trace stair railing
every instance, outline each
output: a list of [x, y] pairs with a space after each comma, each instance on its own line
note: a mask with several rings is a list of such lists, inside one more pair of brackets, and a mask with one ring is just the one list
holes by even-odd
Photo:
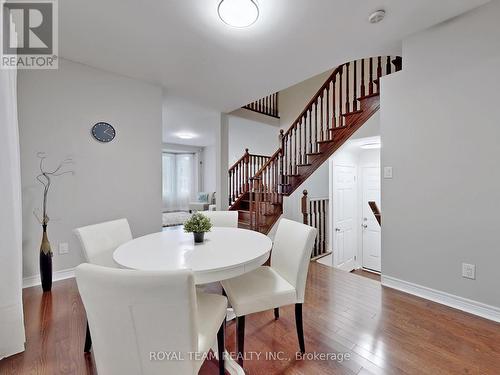
[[256, 174], [270, 158], [269, 156], [250, 154], [248, 148], [245, 151], [244, 155], [229, 168], [228, 174], [229, 204], [230, 206], [240, 197], [245, 193], [249, 191], [250, 182], [250, 178]]
[[308, 198], [308, 190], [304, 190], [301, 200], [301, 210], [304, 224], [309, 225], [317, 229], [317, 234], [311, 256], [311, 260], [316, 260], [331, 254], [328, 248], [328, 216], [329, 198]]
[[279, 93], [274, 93], [249, 104], [246, 105], [242, 108], [267, 115], [272, 117], [279, 118]]
[[251, 179], [249, 195], [251, 219], [250, 223], [253, 230], [259, 230], [261, 226], [267, 224], [264, 217], [275, 214], [275, 206], [281, 207], [282, 203], [282, 195], [279, 189], [281, 154], [281, 149], [278, 149], [268, 160], [256, 174]]
[[401, 69], [401, 58], [382, 57], [380, 56], [353, 61], [343, 64], [336, 68], [310, 101], [302, 112], [282, 136], [282, 143], [284, 167], [283, 172], [285, 177], [297, 175], [299, 165], [307, 165], [307, 156], [318, 154], [320, 144], [324, 142], [331, 142], [335, 136], [335, 132], [346, 127], [346, 115], [360, 113], [359, 99], [378, 94], [379, 90], [380, 77]]
[[[319, 148], [321, 143], [332, 142], [336, 139], [336, 132], [347, 128], [345, 117], [362, 113], [359, 100], [380, 94], [380, 77], [402, 69], [402, 62], [401, 57], [380, 56], [362, 59], [342, 64], [335, 69], [291, 125], [286, 132], [280, 131], [280, 147], [275, 153], [249, 181], [251, 227], [256, 231], [268, 225], [267, 211], [272, 202], [267, 200], [270, 196], [276, 201], [282, 202], [282, 195], [289, 195], [296, 186], [292, 187], [290, 183], [290, 178], [298, 176], [298, 170], [300, 166], [308, 167], [308, 156], [320, 155]], [[274, 176], [270, 181], [268, 176]]]

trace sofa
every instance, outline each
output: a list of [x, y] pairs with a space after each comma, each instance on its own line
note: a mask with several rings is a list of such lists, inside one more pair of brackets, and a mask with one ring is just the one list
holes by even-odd
[[188, 207], [190, 213], [194, 211], [206, 211], [208, 210], [210, 206], [215, 204], [215, 192], [199, 192], [197, 195], [197, 200], [193, 202], [190, 202]]

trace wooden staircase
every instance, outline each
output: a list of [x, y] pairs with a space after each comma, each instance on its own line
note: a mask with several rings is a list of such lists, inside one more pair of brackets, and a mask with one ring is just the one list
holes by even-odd
[[255, 230], [267, 234], [283, 212], [283, 197], [292, 194], [310, 175], [357, 131], [379, 108], [380, 77], [401, 70], [401, 57], [380, 56], [348, 62], [337, 67], [313, 97], [299, 116], [286, 131], [280, 130], [280, 140], [281, 146], [272, 156], [252, 155], [247, 152], [229, 170], [229, 210], [239, 210], [239, 227]]

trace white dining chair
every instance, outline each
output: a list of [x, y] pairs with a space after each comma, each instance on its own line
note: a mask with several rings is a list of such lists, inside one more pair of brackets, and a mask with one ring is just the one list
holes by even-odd
[[238, 211], [203, 211], [202, 214], [208, 217], [214, 227], [229, 227], [238, 228]]
[[[131, 240], [132, 236], [129, 224], [127, 218], [115, 220], [77, 228], [73, 231], [80, 242], [84, 256], [87, 262], [92, 264], [115, 268], [119, 267], [113, 259], [113, 252], [122, 244]], [[92, 341], [88, 324], [87, 322], [84, 352], [90, 352], [92, 345]]]
[[128, 241], [132, 240], [132, 236], [129, 224], [126, 218], [105, 222], [74, 229], [75, 234], [79, 240], [85, 257], [87, 262], [98, 265], [117, 268], [118, 266], [113, 259], [113, 253], [119, 246]]
[[250, 272], [229, 280], [222, 281], [222, 285], [237, 317], [237, 341], [238, 359], [241, 365], [243, 361], [245, 320], [246, 315], [275, 308], [275, 319], [279, 319], [279, 307], [286, 305], [295, 304], [295, 314], [297, 334], [301, 353], [305, 352], [302, 316], [302, 305], [304, 301], [305, 289], [310, 258], [317, 232], [315, 228], [293, 221], [281, 218], [275, 237], [271, 255], [271, 266], [262, 266]]
[[220, 374], [224, 374], [224, 326], [227, 304], [227, 299], [220, 295], [196, 293], [193, 274], [191, 270], [168, 271], [141, 271], [110, 268], [83, 263], [76, 268], [75, 274], [79, 291], [86, 310], [94, 344], [94, 357], [98, 373], [108, 375], [134, 375], [197, 374], [208, 352], [217, 339]]

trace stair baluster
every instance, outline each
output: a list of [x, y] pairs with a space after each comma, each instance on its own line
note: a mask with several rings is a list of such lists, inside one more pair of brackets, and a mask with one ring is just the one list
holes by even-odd
[[358, 99], [357, 92], [357, 61], [354, 61], [353, 64], [354, 64], [353, 75], [353, 88], [352, 105], [353, 111], [357, 111], [358, 109], [358, 102], [357, 97]]
[[366, 95], [365, 78], [365, 59], [362, 59], [361, 62], [361, 75], [360, 80], [361, 78], [360, 96], [362, 97]]
[[369, 95], [371, 95], [374, 93], [373, 84], [373, 59], [374, 58], [370, 57], [369, 62]]
[[311, 260], [317, 260], [332, 253], [328, 248], [328, 241], [327, 226], [326, 224], [328, 216], [328, 198], [308, 198], [308, 190], [304, 190], [301, 200], [301, 211], [303, 219], [303, 223], [315, 227], [317, 230], [317, 234], [313, 250], [311, 256]]
[[346, 98], [345, 109], [345, 113], [349, 113], [350, 111], [350, 98], [349, 93], [350, 79], [350, 63], [347, 63], [346, 66], [346, 82], [345, 86], [346, 90]]

